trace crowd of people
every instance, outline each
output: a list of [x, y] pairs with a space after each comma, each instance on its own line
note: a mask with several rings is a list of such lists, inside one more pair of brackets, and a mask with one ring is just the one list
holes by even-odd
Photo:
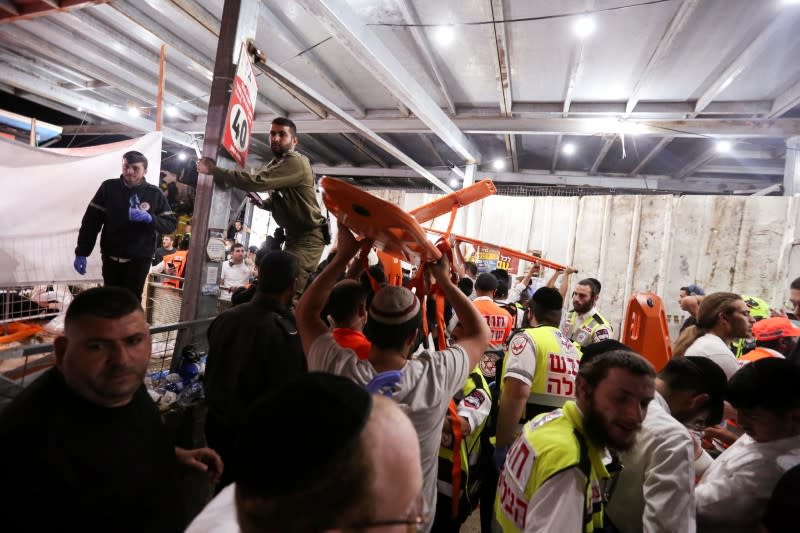
[[[249, 251], [234, 239], [222, 284], [241, 285], [253, 262], [254, 278], [247, 289], [230, 292], [230, 305], [209, 326], [205, 385], [207, 409], [204, 425], [207, 448], [176, 448], [142, 384], [150, 353], [150, 336], [139, 301], [141, 264], [151, 269], [153, 255], [123, 256], [101, 237], [106, 285], [77, 295], [67, 310], [65, 333], [55, 341], [56, 366], [26, 389], [0, 416], [0, 468], [6, 479], [2, 489], [11, 531], [52, 529], [75, 524], [90, 530], [206, 532], [459, 531], [469, 516], [478, 512], [483, 532], [638, 532], [793, 531], [793, 494], [800, 481], [800, 326], [800, 277], [788, 289], [793, 310], [773, 309], [762, 299], [688, 285], [680, 289], [680, 304], [690, 315], [665, 366], [656, 370], [644, 355], [614, 339], [613, 327], [600, 312], [602, 283], [591, 276], [572, 283], [573, 267], [545, 277], [536, 263], [517, 280], [501, 269], [481, 273], [456, 244], [451, 265], [446, 256], [422, 266], [421, 276], [445, 298], [445, 312], [427, 306], [422, 294], [388, 282], [380, 263], [366, 266], [356, 257], [363, 246], [341, 222], [330, 255], [317, 266], [325, 239], [322, 216], [298, 217], [298, 209], [320, 210], [307, 194], [307, 159], [295, 152], [296, 130], [290, 120], [277, 119], [270, 137], [276, 158], [259, 174], [225, 171], [206, 160], [197, 165], [220, 185], [236, 185], [251, 190], [282, 189], [270, 206], [287, 230], [285, 248]], [[147, 162], [126, 158], [120, 183], [104, 184], [87, 209], [74, 267], [81, 270], [102, 223], [171, 231], [170, 214], [139, 181]], [[197, 517], [182, 516], [177, 478], [181, 468], [204, 472], [217, 494]], [[125, 203], [128, 219], [120, 222], [108, 213]], [[173, 248], [164, 238], [162, 264]]]

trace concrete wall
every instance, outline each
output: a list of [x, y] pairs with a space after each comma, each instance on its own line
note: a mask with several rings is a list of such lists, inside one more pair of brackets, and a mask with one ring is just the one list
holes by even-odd
[[[677, 302], [679, 287], [695, 282], [709, 291], [730, 291], [762, 297], [776, 307], [782, 307], [788, 298], [788, 284], [800, 274], [800, 197], [667, 196], [511, 197], [493, 196], [460, 211], [454, 231], [471, 237], [521, 250], [542, 249], [546, 258], [564, 264], [571, 264], [580, 270], [573, 281], [586, 277], [597, 277], [603, 286], [599, 307], [618, 333], [628, 297], [635, 291], [654, 291], [662, 297], [671, 327], [676, 329], [683, 318]], [[377, 194], [408, 210], [434, 199], [439, 195], [383, 191]], [[438, 229], [446, 229], [447, 217], [441, 217], [431, 224]]]

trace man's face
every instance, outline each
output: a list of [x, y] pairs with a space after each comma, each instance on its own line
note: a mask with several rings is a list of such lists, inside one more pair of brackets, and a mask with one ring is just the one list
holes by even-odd
[[241, 222], [237, 220], [235, 223], [235, 227], [236, 231], [240, 231], [242, 228], [242, 224]]
[[162, 247], [166, 249], [172, 249], [173, 245], [173, 241], [171, 237], [165, 235], [162, 239]]
[[624, 368], [611, 368], [606, 377], [593, 389], [584, 381], [579, 379], [578, 390], [580, 403], [584, 413], [584, 423], [588, 437], [597, 445], [607, 445], [612, 448], [623, 451], [629, 449], [634, 444], [636, 436], [646, 415], [648, 405], [655, 395], [655, 381], [653, 377], [636, 375]]
[[240, 247], [236, 247], [238, 248], [234, 248], [232, 252], [232, 256], [231, 260], [236, 264], [243, 262], [245, 253], [244, 248]]
[[760, 408], [753, 408], [749, 409], [737, 409], [737, 423], [748, 435], [758, 442], [770, 442], [791, 436], [795, 433], [793, 429], [795, 424], [790, 413], [779, 415], [766, 409]]
[[800, 318], [800, 289], [790, 289], [790, 301], [794, 309], [794, 313], [797, 318]]
[[293, 150], [297, 143], [297, 138], [291, 134], [291, 127], [272, 124], [270, 132], [270, 144], [271, 150], [276, 157], [281, 157], [290, 151]]
[[144, 163], [130, 163], [123, 158], [122, 167], [122, 175], [124, 183], [128, 187], [135, 187], [141, 184], [146, 173], [146, 168]]
[[573, 309], [580, 314], [586, 313], [594, 307], [597, 297], [592, 297], [592, 292], [589, 286], [578, 284], [575, 288], [572, 295], [572, 301]]
[[66, 326], [65, 335], [55, 340], [56, 365], [71, 389], [90, 402], [107, 407], [123, 406], [129, 403], [137, 389], [141, 386], [150, 358], [151, 349], [149, 329], [142, 312], [138, 310], [119, 318], [109, 319], [86, 315]]
[[678, 302], [681, 309], [688, 312], [683, 301], [688, 295], [684, 290], [680, 290], [679, 293]]
[[733, 338], [747, 338], [751, 336], [752, 326], [755, 322], [745, 302], [740, 299], [734, 302], [732, 311], [724, 315], [729, 324], [729, 336]]

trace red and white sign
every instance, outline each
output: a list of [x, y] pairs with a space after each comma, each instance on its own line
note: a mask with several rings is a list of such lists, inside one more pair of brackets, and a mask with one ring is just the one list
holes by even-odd
[[251, 58], [247, 51], [247, 44], [243, 42], [232, 89], [224, 130], [222, 144], [240, 166], [244, 166], [247, 158], [251, 137], [254, 114], [254, 106], [258, 88]]

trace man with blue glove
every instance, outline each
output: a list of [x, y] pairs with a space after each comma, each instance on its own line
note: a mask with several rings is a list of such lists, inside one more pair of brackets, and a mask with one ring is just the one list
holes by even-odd
[[157, 233], [169, 234], [175, 231], [177, 223], [176, 217], [159, 188], [144, 181], [148, 163], [146, 157], [141, 152], [131, 151], [123, 154], [122, 173], [119, 179], [112, 179], [104, 181], [90, 202], [83, 217], [75, 251], [74, 269], [82, 276], [86, 273], [87, 259], [96, 244], [97, 234], [101, 232], [100, 241], [103, 280], [106, 286], [118, 286], [130, 289], [137, 297], [141, 296], [156, 245]]

